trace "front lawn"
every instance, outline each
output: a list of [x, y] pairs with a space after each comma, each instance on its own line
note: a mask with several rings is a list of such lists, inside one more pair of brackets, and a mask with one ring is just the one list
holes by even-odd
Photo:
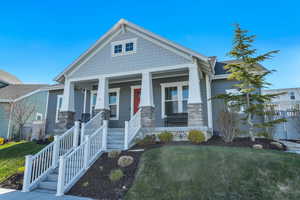
[[36, 153], [37, 152], [42, 149], [45, 145], [36, 144], [35, 142], [30, 142], [23, 141], [19, 142], [10, 142], [0, 146], [0, 183], [10, 176], [16, 173], [20, 167], [24, 166], [25, 159], [25, 155], [32, 154]]
[[166, 146], [146, 151], [142, 156], [134, 184], [126, 194], [126, 200], [133, 200], [148, 199], [165, 200], [170, 199], [175, 200], [190, 199], [209, 200], [222, 200], [226, 199], [231, 200], [239, 199], [248, 200], [265, 200], [269, 199], [280, 200], [284, 199], [289, 200], [295, 199], [300, 199], [300, 155], [268, 150], [256, 150], [248, 148], [204, 146], [185, 145], [187, 146]]

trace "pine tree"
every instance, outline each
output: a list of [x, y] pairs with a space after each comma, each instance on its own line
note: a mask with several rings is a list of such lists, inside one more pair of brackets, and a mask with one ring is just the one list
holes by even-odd
[[223, 99], [226, 103], [230, 103], [230, 107], [242, 108], [243, 115], [242, 120], [247, 124], [249, 129], [248, 131], [252, 141], [255, 141], [255, 131], [271, 127], [284, 121], [284, 119], [264, 120], [262, 123], [261, 120], [254, 120], [258, 117], [262, 118], [267, 115], [274, 115], [274, 113], [265, 108], [271, 100], [282, 93], [272, 94], [261, 94], [261, 89], [271, 85], [265, 79], [266, 76], [273, 72], [265, 69], [259, 64], [264, 61], [272, 58], [274, 54], [278, 53], [280, 51], [271, 51], [263, 54], [257, 55], [257, 50], [252, 45], [256, 36], [252, 35], [249, 36], [247, 30], [242, 30], [238, 24], [235, 27], [233, 43], [233, 49], [227, 54], [235, 59], [235, 61], [228, 64], [223, 68], [229, 72], [228, 80], [236, 80], [238, 83], [233, 86], [240, 91], [238, 94], [222, 94], [215, 97], [216, 98]]

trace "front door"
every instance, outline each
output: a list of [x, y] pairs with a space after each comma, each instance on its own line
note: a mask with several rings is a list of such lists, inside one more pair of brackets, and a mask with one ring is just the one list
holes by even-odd
[[139, 109], [140, 100], [141, 92], [141, 88], [135, 88], [134, 91], [133, 107], [133, 114], [135, 114]]

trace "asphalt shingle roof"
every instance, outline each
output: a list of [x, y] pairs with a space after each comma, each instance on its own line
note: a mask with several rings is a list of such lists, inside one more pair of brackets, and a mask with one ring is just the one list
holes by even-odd
[[21, 84], [22, 82], [15, 76], [11, 74], [0, 69], [0, 82], [3, 82], [9, 84]]
[[36, 90], [46, 87], [48, 85], [42, 84], [17, 84], [15, 85], [9, 85], [5, 87], [1, 88], [0, 89], [0, 99], [2, 99], [13, 100], [23, 96]]

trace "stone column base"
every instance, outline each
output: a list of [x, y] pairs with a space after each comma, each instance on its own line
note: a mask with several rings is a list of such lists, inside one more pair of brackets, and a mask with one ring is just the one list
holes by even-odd
[[145, 106], [140, 108], [141, 110], [141, 127], [144, 128], [150, 128], [155, 127], [155, 118], [154, 107], [150, 106]]
[[98, 112], [102, 112], [101, 116], [101, 120], [109, 120], [110, 115], [110, 111], [107, 109], [97, 109], [96, 111], [95, 109], [95, 114], [100, 113]]
[[63, 112], [59, 112], [58, 119], [59, 119], [59, 123], [57, 125], [58, 128], [61, 129], [66, 129], [66, 130], [71, 128], [74, 124], [75, 118], [75, 112], [69, 111], [61, 111]]
[[201, 103], [195, 103], [193, 104], [188, 104], [188, 126], [204, 126], [203, 111], [203, 104]]

